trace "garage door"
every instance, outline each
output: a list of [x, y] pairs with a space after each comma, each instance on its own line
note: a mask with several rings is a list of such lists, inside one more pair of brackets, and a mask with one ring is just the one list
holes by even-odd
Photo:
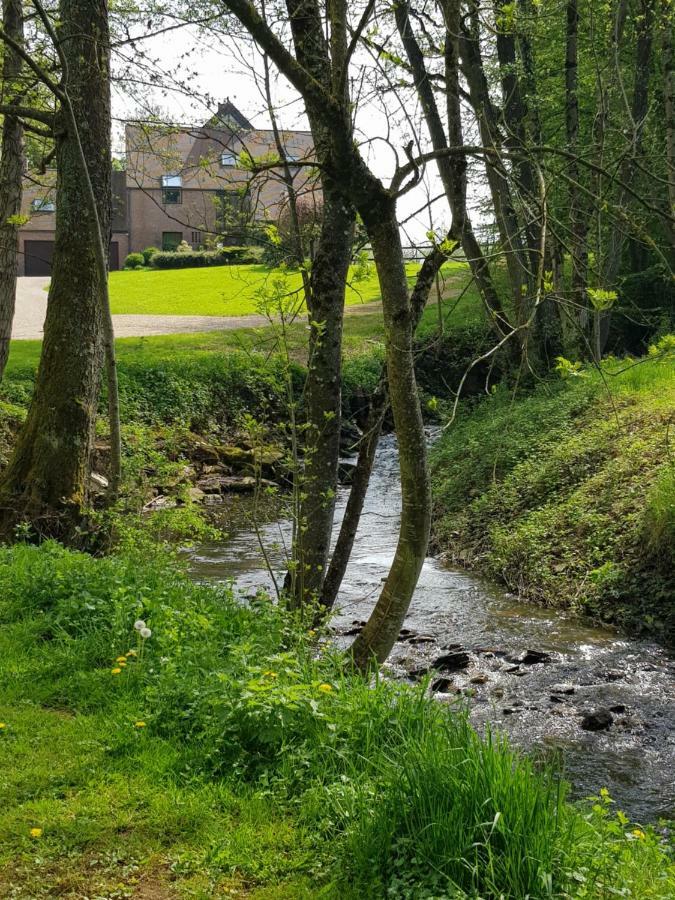
[[[30, 276], [49, 276], [51, 272], [51, 265], [54, 248], [54, 241], [25, 241], [24, 247], [25, 259], [25, 275]], [[109, 250], [109, 269], [113, 271], [119, 269], [119, 243], [111, 242]]]
[[51, 274], [51, 264], [54, 246], [54, 241], [25, 241], [24, 245], [25, 261], [25, 272], [27, 276], [47, 276]]

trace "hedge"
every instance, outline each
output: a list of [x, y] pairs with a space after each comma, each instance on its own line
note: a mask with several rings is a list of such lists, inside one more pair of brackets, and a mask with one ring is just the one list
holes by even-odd
[[151, 259], [151, 267], [161, 269], [172, 269], [229, 265], [234, 264], [254, 264], [259, 262], [259, 256], [253, 248], [242, 246], [232, 246], [213, 251], [199, 251], [177, 252], [160, 251], [155, 253]]

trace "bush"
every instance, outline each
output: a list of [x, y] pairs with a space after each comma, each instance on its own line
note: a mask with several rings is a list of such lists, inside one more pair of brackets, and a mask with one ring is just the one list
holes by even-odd
[[141, 251], [146, 266], [149, 266], [154, 255], [160, 252], [159, 248], [152, 246], [146, 248]]
[[224, 247], [218, 250], [212, 251], [201, 250], [197, 251], [190, 250], [177, 252], [159, 251], [152, 256], [151, 263], [153, 267], [160, 269], [171, 269], [216, 266], [231, 265], [235, 264], [242, 265], [254, 264], [259, 262], [259, 254], [254, 248], [246, 247]]
[[126, 256], [124, 264], [124, 269], [136, 269], [145, 265], [144, 254], [137, 252], [132, 252]]

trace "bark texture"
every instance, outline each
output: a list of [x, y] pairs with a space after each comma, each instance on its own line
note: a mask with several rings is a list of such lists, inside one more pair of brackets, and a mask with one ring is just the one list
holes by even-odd
[[[335, 158], [332, 129], [319, 105], [309, 100], [306, 104], [318, 161], [321, 165], [321, 182], [323, 198], [323, 215], [321, 231], [310, 275], [307, 293], [310, 332], [308, 373], [305, 388], [304, 467], [296, 476], [299, 480], [298, 501], [291, 568], [286, 583], [291, 607], [299, 608], [319, 602], [328, 564], [334, 516], [340, 450], [342, 338], [346, 280], [351, 256], [355, 215], [353, 207], [334, 177]], [[335, 5], [337, 19], [330, 44], [324, 40], [318, 8], [312, 0], [291, 0], [287, 3], [298, 62], [330, 93], [336, 88], [336, 73], [341, 68], [344, 52], [344, 6]]]
[[[8, 356], [15, 308], [18, 253], [18, 224], [14, 218], [20, 214], [22, 194], [23, 152], [23, 129], [19, 115], [5, 114], [2, 129], [0, 152], [0, 381], [3, 376]], [[21, 73], [21, 58], [10, 46], [4, 45], [3, 50], [2, 81], [2, 102], [12, 107], [20, 103], [21, 97], [18, 79]], [[23, 45], [23, 26], [22, 5], [20, 0], [3, 0], [3, 30], [19, 44]]]
[[55, 245], [42, 352], [32, 402], [13, 455], [0, 483], [0, 533], [8, 537], [17, 523], [28, 522], [39, 535], [68, 536], [79, 520], [88, 498], [88, 475], [104, 355], [103, 333], [104, 285], [98, 262], [100, 237], [109, 243], [111, 208], [110, 102], [108, 9], [104, 0], [61, 0], [58, 37], [69, 68], [68, 91], [79, 128], [79, 136], [98, 205], [101, 235], [89, 215], [89, 190], [76, 137], [63, 107], [56, 119], [56, 156], [57, 168]]

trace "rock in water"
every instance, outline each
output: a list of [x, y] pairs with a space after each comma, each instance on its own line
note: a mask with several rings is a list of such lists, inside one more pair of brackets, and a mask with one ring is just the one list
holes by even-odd
[[611, 712], [606, 709], [600, 709], [584, 715], [581, 722], [581, 728], [590, 731], [598, 731], [607, 729], [613, 724], [613, 717]]
[[470, 658], [468, 653], [461, 649], [457, 649], [436, 658], [431, 664], [430, 668], [442, 672], [452, 672], [461, 670], [467, 668], [470, 662]]

